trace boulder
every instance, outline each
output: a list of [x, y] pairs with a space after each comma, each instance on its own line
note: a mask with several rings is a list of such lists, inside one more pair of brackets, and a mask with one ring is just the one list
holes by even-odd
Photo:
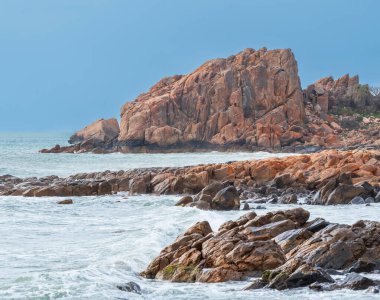
[[336, 204], [347, 204], [355, 197], [361, 194], [365, 191], [363, 187], [344, 184], [341, 184], [333, 190], [329, 195], [327, 199], [327, 204], [331, 205]]
[[124, 284], [117, 285], [117, 288], [122, 291], [135, 293], [137, 294], [141, 294], [141, 290], [140, 286], [137, 283], [133, 282], [128, 282]]
[[218, 192], [212, 200], [211, 207], [212, 209], [219, 210], [238, 210], [240, 207], [240, 201], [239, 194], [235, 187], [233, 186], [229, 186], [225, 188], [224, 188]]
[[188, 204], [193, 202], [193, 198], [190, 196], [186, 196], [182, 197], [175, 205], [178, 206], [184, 206], [188, 205]]
[[68, 142], [72, 144], [90, 140], [94, 143], [101, 142], [109, 142], [117, 138], [120, 132], [119, 127], [118, 121], [114, 118], [106, 120], [102, 119], [98, 120], [78, 131], [71, 136]]
[[366, 203], [364, 199], [362, 197], [358, 196], [354, 197], [350, 202], [350, 204], [364, 204]]

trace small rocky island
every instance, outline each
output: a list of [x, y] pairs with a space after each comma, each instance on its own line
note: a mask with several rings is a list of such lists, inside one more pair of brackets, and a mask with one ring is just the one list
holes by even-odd
[[297, 62], [291, 49], [269, 50], [263, 48], [258, 50], [248, 49], [224, 59], [216, 59], [208, 61], [190, 74], [163, 78], [146, 93], [139, 95], [134, 101], [128, 102], [121, 108], [120, 127], [116, 119], [99, 120], [78, 131], [70, 139], [71, 146], [56, 146], [50, 149], [41, 149], [42, 153], [57, 153], [61, 152], [74, 153], [90, 152], [99, 153], [122, 152], [148, 152], [229, 151], [240, 150], [249, 151], [266, 150], [288, 152], [311, 152], [326, 148], [364, 147], [380, 148], [380, 119], [377, 113], [380, 108], [380, 95], [373, 93], [368, 85], [359, 83], [359, 77], [346, 75], [336, 80], [331, 77], [322, 78], [303, 90], [299, 79]]

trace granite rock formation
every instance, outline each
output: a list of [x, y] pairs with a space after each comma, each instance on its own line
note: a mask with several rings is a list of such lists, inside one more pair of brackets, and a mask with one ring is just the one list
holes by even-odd
[[151, 88], [149, 92], [141, 95], [134, 101], [125, 104], [121, 112], [121, 130], [119, 138], [120, 145], [131, 146], [145, 146], [170, 147], [178, 145], [215, 145], [242, 144], [267, 147], [280, 147], [282, 134], [289, 131], [293, 125], [302, 125], [304, 119], [302, 94], [296, 61], [293, 54], [289, 49], [268, 51], [264, 48], [257, 51], [247, 49], [238, 54], [225, 59], [216, 59], [207, 62], [190, 74], [183, 76], [175, 76], [163, 79]]
[[[40, 152], [93, 152], [97, 153], [120, 152], [170, 152], [174, 151], [243, 150], [271, 149], [285, 151], [313, 151], [324, 148], [360, 145], [380, 146], [379, 122], [374, 122], [374, 126], [363, 125], [354, 127], [345, 125], [353, 123], [349, 115], [347, 119], [334, 117], [330, 113], [345, 113], [346, 109], [363, 112], [372, 112], [380, 107], [380, 97], [371, 95], [368, 85], [360, 85], [358, 76], [350, 77], [346, 75], [336, 80], [331, 77], [322, 78], [302, 91], [298, 74], [297, 63], [290, 49], [272, 50], [262, 49], [258, 50], [248, 49], [224, 59], [210, 60], [188, 75], [180, 75], [164, 78], [157, 83], [146, 93], [140, 95], [134, 101], [126, 103], [121, 110], [120, 132], [118, 135], [116, 120], [100, 120], [74, 134], [69, 141], [77, 144], [64, 147], [56, 146], [51, 149], [44, 149]], [[358, 127], [364, 130], [357, 133]]]
[[[319, 218], [309, 221], [309, 212], [301, 208], [272, 212], [262, 215], [258, 215], [254, 212], [249, 212], [235, 221], [229, 221], [221, 225], [217, 231], [213, 232], [207, 221], [198, 222], [181, 235], [171, 244], [164, 248], [161, 252], [147, 267], [141, 274], [145, 277], [180, 282], [222, 282], [232, 280], [241, 280], [249, 276], [262, 276], [246, 289], [267, 287], [280, 290], [307, 286], [313, 283], [316, 290], [318, 284], [335, 284], [335, 288], [341, 288], [364, 289], [380, 283], [349, 274], [343, 282], [336, 282], [328, 273], [329, 271], [346, 269], [348, 274], [353, 271], [360, 272], [379, 270], [380, 266], [380, 222], [359, 221], [351, 226], [331, 223]], [[372, 268], [357, 269], [358, 265]]]

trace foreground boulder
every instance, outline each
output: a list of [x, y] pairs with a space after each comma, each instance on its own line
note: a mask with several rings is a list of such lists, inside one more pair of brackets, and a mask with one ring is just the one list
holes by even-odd
[[[309, 220], [309, 212], [301, 208], [291, 210], [272, 212], [259, 216], [252, 212], [247, 213], [235, 221], [229, 221], [220, 226], [218, 231], [213, 232], [208, 222], [199, 222], [190, 228], [176, 239], [173, 243], [162, 250], [158, 257], [153, 260], [141, 275], [145, 277], [178, 282], [220, 282], [232, 280], [242, 280], [248, 276], [262, 276], [256, 280], [246, 289], [260, 288], [265, 287], [280, 290], [307, 286], [313, 284], [327, 286], [333, 285], [339, 288], [367, 288], [378, 283], [359, 279], [352, 275], [342, 282], [337, 282], [328, 274], [333, 270], [339, 270], [346, 269], [359, 271], [362, 266], [364, 271], [380, 269], [380, 222], [360, 221], [352, 226], [328, 223], [322, 219]], [[363, 262], [358, 266], [358, 260]]]
[[150, 278], [156, 278], [174, 281], [187, 282], [220, 282], [230, 280], [239, 280], [248, 275], [255, 274], [282, 265], [286, 260], [285, 254], [279, 245], [271, 239], [271, 235], [277, 235], [273, 232], [283, 232], [278, 225], [271, 230], [267, 225], [276, 223], [280, 220], [291, 222], [295, 228], [302, 225], [307, 221], [309, 213], [301, 209], [288, 210], [290, 211], [270, 213], [259, 218], [254, 212], [249, 212], [234, 222], [230, 221], [222, 225], [217, 232], [213, 233], [208, 222], [200, 222], [191, 227], [172, 244], [165, 248], [161, 253], [147, 268], [141, 275]]

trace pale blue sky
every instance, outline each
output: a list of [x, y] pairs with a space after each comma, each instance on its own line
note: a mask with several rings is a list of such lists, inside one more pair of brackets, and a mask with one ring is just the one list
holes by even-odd
[[101, 0], [0, 0], [0, 131], [75, 130], [101, 117], [118, 117], [121, 105], [146, 90], [160, 78], [171, 75], [188, 73], [208, 59], [228, 56], [248, 47], [257, 49], [263, 46], [270, 48], [291, 48], [296, 56], [303, 86], [327, 75], [360, 74], [362, 82], [380, 86], [380, 0], [314, 0], [276, 0], [190, 0], [184, 1]]

